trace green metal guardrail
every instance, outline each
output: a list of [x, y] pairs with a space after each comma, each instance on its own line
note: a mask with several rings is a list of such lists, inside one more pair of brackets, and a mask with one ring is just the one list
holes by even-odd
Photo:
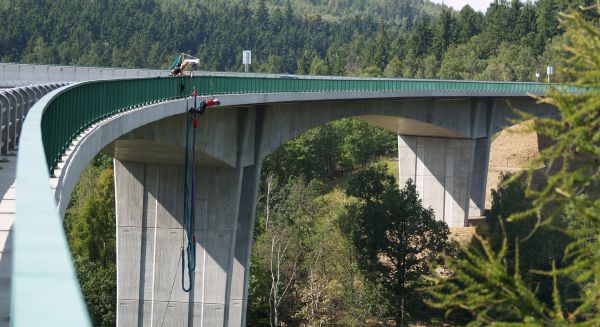
[[199, 88], [211, 94], [236, 93], [262, 93], [285, 92], [333, 92], [356, 91], [427, 91], [431, 92], [440, 91], [502, 92], [521, 93], [529, 92], [537, 93], [546, 91], [548, 85], [536, 83], [479, 82], [473, 81], [416, 80], [384, 79], [313, 79], [291, 78], [269, 78], [214, 76], [205, 76], [196, 78]]
[[433, 93], [437, 92], [510, 93], [521, 95], [528, 93], [541, 94], [547, 90], [547, 85], [536, 83], [517, 83], [495, 82], [417, 80], [379, 79], [308, 79], [283, 77], [279, 78], [219, 76], [200, 76], [192, 78], [155, 78], [99, 81], [86, 83], [66, 91], [54, 98], [47, 107], [42, 118], [42, 133], [48, 169], [51, 174], [67, 148], [81, 132], [96, 122], [118, 113], [156, 102], [178, 98], [190, 94], [195, 84], [199, 95], [291, 92], [384, 92], [389, 91]]
[[114, 80], [85, 83], [77, 87], [65, 91], [54, 98], [46, 108], [43, 115], [41, 125], [47, 164], [51, 175], [54, 168], [74, 138], [91, 125], [101, 120], [121, 112], [160, 101], [174, 99], [182, 96], [181, 87], [181, 80], [177, 78], [151, 78], [147, 79]]

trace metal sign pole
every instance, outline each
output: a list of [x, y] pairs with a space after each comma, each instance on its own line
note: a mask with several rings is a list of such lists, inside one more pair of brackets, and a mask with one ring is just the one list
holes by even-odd
[[550, 82], [550, 78], [552, 74], [553, 76], [554, 71], [554, 67], [550, 66], [547, 66], [547, 79], [549, 85]]
[[249, 69], [249, 65], [251, 64], [251, 51], [248, 50], [244, 50], [242, 54], [243, 64], [244, 64], [245, 72], [247, 73]]

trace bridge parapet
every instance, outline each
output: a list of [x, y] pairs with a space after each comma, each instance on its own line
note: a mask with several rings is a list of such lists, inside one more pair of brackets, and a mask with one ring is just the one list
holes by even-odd
[[10, 63], [0, 63], [0, 87], [12, 87], [25, 85], [58, 82], [77, 82], [93, 80], [98, 80], [140, 78], [144, 78], [162, 76], [168, 76], [167, 72], [163, 70], [139, 69], [114, 68], [49, 65]]
[[17, 148], [19, 134], [25, 117], [32, 106], [45, 95], [51, 91], [62, 86], [66, 85], [66, 83], [50, 83], [46, 84], [41, 84], [18, 87], [2, 90], [0, 92], [0, 155], [5, 156], [11, 151], [15, 151]]

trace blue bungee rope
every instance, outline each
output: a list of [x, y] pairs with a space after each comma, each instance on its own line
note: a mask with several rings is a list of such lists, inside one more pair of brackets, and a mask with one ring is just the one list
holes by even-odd
[[[185, 292], [189, 292], [193, 287], [193, 278], [196, 265], [196, 239], [194, 230], [195, 226], [195, 156], [196, 130], [198, 126], [198, 121], [196, 117], [197, 111], [197, 97], [196, 88], [194, 85], [194, 107], [190, 109], [186, 119], [186, 138], [184, 176], [185, 174], [184, 199], [184, 221], [185, 235], [187, 239], [187, 244], [184, 251], [183, 243], [181, 248], [182, 276], [182, 288]], [[187, 267], [189, 284], [187, 288], [185, 284], [186, 256], [187, 258]], [[190, 129], [193, 124], [193, 130], [190, 134]], [[191, 144], [190, 143], [190, 135], [191, 133]]]
[[[196, 257], [195, 214], [195, 197], [196, 193], [195, 184], [195, 165], [196, 131], [199, 124], [197, 116], [203, 114], [207, 108], [220, 105], [220, 101], [214, 98], [201, 101], [199, 107], [197, 101], [197, 91], [195, 81], [193, 85], [194, 106], [188, 109], [188, 104], [186, 100], [186, 138], [185, 142], [184, 189], [184, 226], [185, 232], [182, 237], [181, 254], [181, 259], [182, 265], [181, 269], [182, 279], [182, 288], [185, 292], [189, 292], [193, 288], [194, 282], [194, 273], [196, 266]], [[186, 257], [189, 284], [186, 288], [185, 281]], [[184, 239], [187, 238], [187, 244], [184, 249]], [[193, 130], [191, 131], [193, 125]]]

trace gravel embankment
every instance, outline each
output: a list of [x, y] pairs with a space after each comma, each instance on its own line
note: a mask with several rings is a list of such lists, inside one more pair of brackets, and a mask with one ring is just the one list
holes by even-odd
[[529, 160], [533, 158], [539, 153], [538, 148], [538, 137], [536, 133], [530, 130], [534, 121], [527, 122], [513, 126], [502, 131], [494, 138], [491, 145], [488, 175], [486, 191], [486, 208], [491, 208], [491, 189], [495, 189], [498, 185], [499, 177], [502, 172], [515, 172], [523, 170]]

